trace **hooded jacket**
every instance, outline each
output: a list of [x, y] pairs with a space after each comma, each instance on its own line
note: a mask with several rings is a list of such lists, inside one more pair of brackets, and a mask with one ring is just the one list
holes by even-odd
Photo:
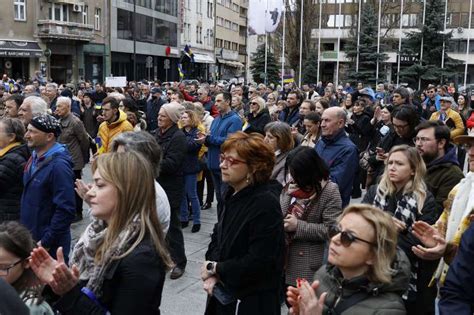
[[225, 141], [229, 135], [237, 131], [241, 130], [242, 126], [242, 122], [238, 114], [233, 111], [231, 111], [224, 115], [220, 115], [215, 118], [212, 123], [210, 129], [210, 134], [206, 138], [205, 143], [208, 148], [208, 168], [211, 170], [220, 170], [220, 164], [219, 159], [220, 151], [220, 147]]
[[339, 186], [339, 190], [341, 195], [342, 203], [343, 208], [349, 204], [352, 192], [353, 181], [356, 170], [358, 167], [359, 159], [357, 147], [354, 144], [346, 135], [344, 130], [342, 130], [333, 137], [322, 137], [315, 146], [315, 150], [326, 163], [330, 171], [330, 179]]
[[102, 122], [99, 128], [98, 135], [102, 142], [102, 146], [99, 152], [104, 153], [109, 152], [111, 148], [110, 145], [112, 142], [114, 137], [123, 132], [129, 131], [133, 131], [133, 127], [127, 119], [127, 115], [123, 112], [119, 110], [119, 116], [117, 120], [109, 124], [107, 121]]
[[325, 303], [325, 308], [322, 314], [326, 314], [340, 303], [356, 293], [361, 292], [367, 292], [367, 297], [357, 303], [342, 311], [340, 315], [369, 315], [373, 314], [396, 315], [402, 315], [406, 314], [404, 304], [401, 297], [408, 287], [410, 272], [410, 264], [407, 258], [402, 251], [398, 250], [396, 260], [392, 265], [393, 271], [391, 282], [386, 284], [370, 282], [366, 276], [360, 276], [346, 281], [337, 267], [330, 265], [323, 266], [315, 273], [314, 280], [320, 280], [320, 285], [317, 291], [317, 296], [320, 296], [323, 292], [327, 292]]
[[28, 149], [26, 144], [22, 144], [11, 149], [4, 155], [0, 159], [0, 222], [14, 220], [18, 220], [20, 216], [20, 201], [23, 189], [23, 169], [30, 155], [29, 149]]
[[70, 250], [71, 235], [70, 232], [70, 225], [75, 217], [75, 199], [73, 165], [70, 155], [64, 145], [56, 143], [47, 153], [38, 158], [34, 152], [25, 167], [24, 177], [23, 175], [24, 189], [21, 201], [21, 215], [20, 219], [21, 223], [27, 227], [36, 241], [41, 241], [42, 246], [49, 249], [50, 254], [56, 257], [56, 251], [58, 247], [62, 246], [66, 260]]
[[452, 188], [459, 183], [464, 176], [462, 171], [459, 166], [455, 148], [453, 145], [450, 145], [444, 156], [434, 160], [427, 164], [427, 173], [425, 177], [425, 181], [430, 192], [434, 195], [436, 203], [436, 210], [438, 217], [442, 212], [444, 207], [443, 204]]

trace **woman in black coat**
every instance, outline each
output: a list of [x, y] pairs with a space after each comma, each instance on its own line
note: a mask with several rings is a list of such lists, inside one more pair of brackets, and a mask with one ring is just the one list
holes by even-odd
[[4, 118], [0, 120], [0, 211], [0, 222], [14, 220], [18, 220], [20, 216], [20, 202], [23, 189], [23, 172], [24, 166], [29, 158], [30, 154], [26, 144], [22, 143], [25, 131], [23, 124], [20, 120], [12, 118]]
[[271, 121], [271, 118], [267, 108], [266, 107], [264, 98], [259, 97], [253, 97], [249, 102], [250, 111], [247, 117], [247, 123], [248, 125], [244, 132], [250, 133], [253, 132], [257, 132], [263, 135], [265, 135], [264, 131], [264, 127]]
[[204, 290], [209, 294], [205, 314], [252, 314], [267, 315], [280, 314], [280, 283], [282, 278], [284, 258], [284, 235], [282, 214], [280, 209], [279, 196], [282, 187], [278, 182], [269, 180], [273, 168], [274, 153], [259, 134], [248, 135], [242, 132], [236, 132], [228, 138], [221, 148], [221, 168], [223, 181], [229, 184], [230, 188], [225, 197], [224, 209], [214, 229], [206, 257], [206, 261], [201, 268]]

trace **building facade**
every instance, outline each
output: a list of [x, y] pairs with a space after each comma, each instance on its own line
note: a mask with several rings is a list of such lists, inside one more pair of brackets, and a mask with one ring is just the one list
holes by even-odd
[[188, 45], [192, 50], [194, 57], [194, 63], [190, 77], [203, 80], [211, 80], [216, 78], [217, 69], [214, 49], [215, 45], [215, 0], [185, 0], [181, 26], [181, 46]]
[[26, 0], [15, 0], [15, 2], [21, 1], [25, 3], [30, 3], [34, 12], [34, 16], [32, 20], [34, 24], [34, 37], [38, 39], [44, 55], [39, 60], [41, 69], [46, 68], [47, 75], [54, 81], [59, 83], [76, 82], [87, 80], [98, 82], [102, 82], [107, 71], [107, 66], [110, 62], [107, 50], [108, 34], [107, 15], [108, 5], [108, 0], [58, 0], [52, 1], [42, 0], [38, 1]]
[[[318, 16], [321, 8], [321, 29], [319, 29], [319, 19], [315, 21], [311, 28], [311, 49], [317, 51], [320, 40], [320, 80], [325, 82], [338, 80], [342, 83], [347, 77], [347, 68], [355, 66], [353, 62], [347, 58], [344, 49], [351, 35], [351, 29], [356, 28], [359, 15], [359, 7], [363, 9], [368, 0], [320, 0], [315, 0], [313, 10], [316, 10]], [[400, 15], [402, 0], [381, 0], [383, 11], [381, 15], [381, 34], [386, 34], [384, 39], [385, 43], [389, 43], [387, 53], [389, 59], [380, 65], [386, 76], [380, 79], [381, 82], [396, 82], [396, 76], [398, 69], [398, 45], [400, 36], [402, 40], [402, 51], [406, 33], [419, 30], [423, 20], [423, 0], [404, 0], [401, 23], [403, 28], [400, 32]], [[469, 24], [469, 0], [448, 0], [447, 32], [453, 31], [453, 38], [450, 47], [446, 47], [449, 56], [465, 63], [467, 59], [468, 67], [467, 83], [474, 83], [474, 44], [471, 39], [468, 56], [466, 60], [467, 38], [474, 39], [474, 14], [471, 23], [471, 28]], [[400, 61], [400, 69], [410, 66], [414, 61], [402, 55]], [[460, 75], [455, 79], [459, 85], [463, 83], [464, 64], [458, 68]], [[374, 11], [378, 14], [378, 6], [375, 4]]]
[[159, 79], [164, 81], [179, 80], [178, 73], [178, 63], [180, 54], [179, 31], [180, 17], [183, 13], [183, 0], [112, 0], [110, 21], [111, 29], [111, 38], [110, 43], [112, 59], [112, 76], [126, 76], [131, 80], [140, 80], [144, 79], [153, 80]]
[[217, 60], [217, 78], [228, 80], [234, 78], [241, 78], [245, 75], [247, 60], [247, 24], [248, 0], [216, 0], [216, 33], [215, 52]]

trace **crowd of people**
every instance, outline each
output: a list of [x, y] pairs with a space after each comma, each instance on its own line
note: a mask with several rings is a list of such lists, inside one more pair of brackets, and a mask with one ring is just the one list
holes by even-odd
[[[0, 271], [0, 286], [10, 285], [14, 290], [2, 289], [0, 313], [8, 314], [8, 306], [20, 314], [132, 314], [158, 314], [167, 271], [171, 280], [180, 278], [186, 271], [187, 262], [183, 229], [201, 234], [201, 212], [216, 206], [217, 218], [201, 268], [203, 290], [208, 294], [205, 314], [280, 314], [283, 302], [292, 314], [472, 314], [474, 310], [474, 225], [474, 173], [474, 96], [449, 86], [428, 85], [422, 92], [407, 87], [379, 84], [373, 89], [368, 85], [304, 84], [300, 89], [290, 83], [284, 86], [181, 82], [129, 82], [126, 87], [106, 87], [99, 83], [61, 84], [33, 80], [23, 85], [0, 84]], [[71, 243], [71, 224], [86, 218], [90, 221], [76, 244]], [[82, 181], [83, 169], [90, 163], [94, 182]], [[350, 201], [361, 198], [359, 205]]]

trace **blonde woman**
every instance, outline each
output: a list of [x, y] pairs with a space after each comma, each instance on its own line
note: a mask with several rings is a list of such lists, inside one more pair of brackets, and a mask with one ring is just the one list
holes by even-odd
[[338, 221], [338, 225], [329, 232], [330, 240], [327, 265], [321, 267], [314, 276], [314, 281], [311, 285], [305, 280], [299, 280], [295, 287], [289, 287], [287, 293], [292, 314], [310, 315], [329, 314], [327, 313], [344, 315], [355, 314], [384, 314], [401, 315], [406, 313], [401, 295], [408, 286], [408, 277], [410, 266], [407, 258], [401, 251], [397, 251], [397, 232], [390, 215], [368, 205], [351, 205], [345, 209]]
[[[412, 226], [415, 221], [424, 221], [430, 225], [435, 223], [439, 215], [435, 210], [436, 208], [434, 197], [427, 189], [424, 180], [426, 172], [426, 166], [416, 148], [405, 145], [399, 145], [392, 148], [388, 155], [385, 170], [378, 185], [372, 186], [364, 197], [363, 201], [391, 214], [393, 223], [399, 234], [398, 245], [410, 259], [412, 266], [410, 289], [404, 297], [409, 310], [417, 307], [416, 301], [423, 300], [422, 295], [426, 296], [427, 286], [431, 276], [425, 274], [436, 268], [436, 264], [430, 267], [428, 262], [423, 261], [423, 268], [419, 268], [421, 261], [413, 254], [412, 247], [420, 244], [418, 240], [411, 232]], [[432, 300], [423, 302], [423, 307], [434, 306], [435, 291], [432, 291]]]
[[43, 247], [34, 250], [31, 254], [31, 268], [42, 282], [48, 284], [60, 298], [55, 304], [55, 308], [63, 314], [104, 314], [108, 311], [112, 314], [156, 314], [159, 310], [165, 275], [172, 263], [168, 254], [156, 212], [156, 205], [154, 183], [154, 172], [150, 172], [152, 165], [141, 155], [134, 152], [102, 154], [94, 162], [92, 169], [94, 184], [87, 194], [90, 198], [91, 213], [94, 218], [79, 240], [74, 249], [71, 262], [72, 268], [68, 268], [63, 259], [62, 248], [58, 249], [58, 260], [54, 260]]
[[245, 132], [249, 133], [253, 132], [257, 132], [264, 135], [264, 128], [271, 120], [268, 110], [266, 107], [264, 98], [259, 97], [255, 97], [250, 100], [249, 104], [250, 108], [250, 112], [247, 117], [247, 122], [248, 124]]

